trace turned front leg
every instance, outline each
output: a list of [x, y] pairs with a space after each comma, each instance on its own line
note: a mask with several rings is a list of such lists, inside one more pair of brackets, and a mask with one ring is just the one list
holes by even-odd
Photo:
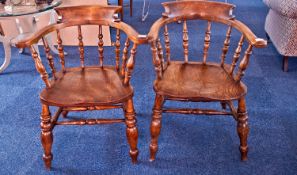
[[238, 107], [237, 130], [240, 140], [240, 147], [239, 147], [241, 154], [241, 160], [247, 160], [247, 156], [248, 150], [247, 140], [249, 132], [248, 119], [248, 115], [247, 115], [245, 98], [243, 96], [238, 102]]
[[162, 108], [164, 100], [163, 96], [157, 95], [156, 95], [152, 118], [150, 129], [151, 133], [150, 153], [150, 161], [154, 161], [155, 159], [156, 153], [158, 150], [158, 138], [160, 134], [161, 128], [162, 109]]
[[126, 130], [127, 139], [130, 146], [130, 155], [133, 163], [136, 163], [137, 161], [138, 151], [137, 147], [138, 137], [138, 131], [136, 125], [136, 117], [133, 102], [132, 98], [126, 102], [124, 112], [125, 110], [125, 118], [126, 118], [125, 122], [127, 127]]
[[45, 165], [46, 169], [50, 169], [51, 167], [51, 163], [53, 156], [51, 152], [53, 140], [52, 128], [51, 119], [49, 108], [47, 105], [42, 105], [41, 122], [41, 141], [44, 151], [43, 158]]

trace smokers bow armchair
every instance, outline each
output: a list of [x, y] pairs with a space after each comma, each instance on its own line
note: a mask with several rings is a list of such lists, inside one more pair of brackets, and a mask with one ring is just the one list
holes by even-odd
[[[245, 96], [247, 92], [247, 88], [242, 81], [244, 73], [248, 66], [253, 47], [261, 48], [266, 46], [267, 42], [264, 40], [256, 37], [248, 27], [233, 17], [232, 12], [234, 5], [226, 3], [205, 1], [180, 1], [178, 2], [167, 2], [163, 3], [165, 10], [161, 18], [154, 23], [148, 35], [148, 39], [151, 46], [152, 54], [156, 72], [156, 80], [154, 81], [155, 99], [151, 124], [150, 161], [155, 160], [156, 153], [158, 149], [158, 138], [160, 134], [162, 122], [162, 113], [198, 114], [213, 115], [232, 115], [237, 122], [237, 130], [240, 140], [240, 145], [241, 159], [246, 161], [248, 149], [247, 140], [249, 130]], [[194, 102], [219, 102], [224, 110], [183, 108], [174, 108], [164, 107], [167, 100]], [[198, 38], [189, 35], [196, 32], [204, 30], [204, 42], [201, 57], [191, 54], [191, 50], [198, 50], [197, 45], [190, 47], [190, 40], [198, 41]], [[210, 50], [212, 44], [217, 44], [218, 42], [211, 43], [211, 37], [215, 37], [217, 42], [220, 35], [211, 35], [213, 25], [220, 32], [226, 30], [226, 36], [221, 45], [222, 49]], [[233, 42], [237, 41], [234, 47], [234, 54], [229, 53]], [[177, 26], [176, 21], [183, 21], [183, 26]], [[177, 33], [177, 27], [182, 27], [180, 36]], [[234, 106], [233, 101], [238, 101], [238, 108]], [[174, 30], [174, 37], [170, 37], [171, 35], [170, 29]], [[213, 55], [220, 55], [220, 58], [213, 58]], [[164, 35], [159, 34], [162, 28]], [[181, 59], [176, 55], [184, 55]], [[178, 52], [182, 47], [183, 52]], [[225, 109], [228, 105], [229, 110]], [[231, 32], [234, 37], [231, 38]], [[220, 54], [211, 54], [215, 52]], [[188, 27], [190, 22], [192, 25]], [[244, 53], [241, 52], [245, 49]], [[178, 45], [178, 39], [180, 44]]]
[[[41, 140], [44, 150], [43, 158], [46, 168], [50, 169], [53, 156], [51, 151], [53, 140], [53, 130], [56, 125], [89, 125], [118, 123], [122, 122], [126, 123], [127, 129], [126, 128], [127, 139], [130, 146], [130, 155], [133, 162], [136, 162], [138, 153], [137, 145], [138, 133], [136, 125], [136, 118], [133, 103], [133, 89], [130, 83], [131, 76], [135, 61], [135, 56], [138, 44], [145, 42], [132, 27], [114, 18], [114, 14], [121, 11], [121, 7], [115, 6], [78, 6], [74, 7], [64, 7], [55, 9], [60, 19], [57, 24], [50, 25], [42, 29], [29, 38], [18, 42], [17, 46], [21, 48], [30, 47], [35, 66], [46, 86], [40, 94], [40, 98], [42, 106], [41, 121]], [[74, 26], [77, 28], [78, 35], [72, 34], [77, 38], [78, 48], [78, 57], [77, 61], [81, 66], [75, 67], [67, 67], [67, 57], [64, 56], [64, 50], [59, 32], [65, 28]], [[98, 57], [94, 58], [98, 63], [97, 65], [89, 66], [85, 64], [85, 52], [83, 41], [83, 35], [81, 29], [83, 25], [94, 25], [98, 26], [98, 33], [93, 36], [98, 38]], [[125, 115], [125, 119], [78, 119], [72, 120], [66, 116], [68, 112], [76, 111], [99, 110], [112, 110], [110, 109], [122, 108]], [[110, 26], [115, 36], [115, 61], [109, 65], [104, 57], [105, 50], [103, 40], [102, 26]], [[56, 66], [55, 59], [50, 52], [49, 46], [44, 37], [51, 32], [56, 32], [58, 46], [60, 66]], [[52, 74], [50, 78], [40, 57], [32, 45], [40, 40], [42, 40], [44, 47], [46, 57]], [[52, 116], [50, 112], [49, 106], [57, 107], [57, 112]], [[121, 43], [124, 38], [125, 43], [123, 49], [121, 57]], [[62, 120], [58, 120], [61, 113], [66, 117]], [[119, 61], [122, 56], [122, 61]]]

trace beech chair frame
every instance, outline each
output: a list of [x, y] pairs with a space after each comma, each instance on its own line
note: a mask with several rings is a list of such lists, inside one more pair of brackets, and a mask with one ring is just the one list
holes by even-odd
[[[166, 2], [162, 4], [165, 10], [161, 18], [156, 21], [152, 26], [148, 35], [148, 41], [151, 46], [153, 61], [155, 67], [156, 79], [154, 83], [155, 99], [150, 130], [151, 134], [150, 153], [150, 160], [154, 162], [158, 148], [158, 139], [161, 131], [162, 119], [162, 113], [196, 114], [203, 115], [231, 115], [237, 121], [237, 130], [240, 140], [240, 144], [241, 160], [247, 160], [248, 146], [247, 141], [249, 130], [248, 119], [245, 96], [248, 90], [241, 80], [248, 65], [253, 46], [254, 47], [261, 48], [266, 47], [267, 43], [265, 40], [256, 37], [254, 33], [243, 23], [235, 19], [232, 13], [235, 6], [227, 3], [206, 1], [190, 1]], [[188, 20], [201, 20], [207, 22], [204, 41], [203, 56], [199, 62], [189, 61], [189, 37], [187, 23]], [[220, 63], [208, 62], [207, 61], [211, 39], [211, 23], [220, 23], [227, 26], [226, 37], [224, 41], [221, 56]], [[168, 24], [179, 21], [183, 21], [183, 28], [182, 43], [184, 55], [184, 62], [172, 60]], [[168, 100], [178, 101], [205, 102], [220, 102], [223, 110], [183, 108], [164, 108], [164, 103]], [[241, 34], [239, 41], [232, 60], [232, 64], [227, 64], [225, 60], [229, 48], [232, 29], [237, 29]], [[240, 59], [242, 48], [245, 40], [248, 45], [242, 59]], [[198, 76], [200, 80], [190, 83], [186, 82], [189, 85], [184, 85], [186, 80], [195, 78], [192, 77]], [[161, 28], [164, 28], [164, 46], [159, 35]], [[186, 75], [186, 69], [191, 70], [197, 70], [198, 74]], [[217, 78], [223, 82], [218, 82], [212, 84], [208, 83], [212, 77]], [[238, 108], [234, 106], [233, 101], [238, 101]], [[205, 86], [209, 88], [198, 89], [197, 86], [201, 87]], [[235, 73], [235, 69], [238, 62], [240, 63]]]
[[[53, 135], [52, 131], [56, 125], [90, 125], [120, 123], [124, 122], [127, 127], [126, 132], [128, 142], [130, 146], [130, 155], [133, 163], [137, 162], [138, 151], [137, 147], [138, 133], [136, 125], [136, 117], [133, 102], [133, 88], [130, 84], [131, 75], [134, 68], [136, 50], [138, 45], [146, 42], [146, 37], [141, 36], [131, 27], [115, 17], [116, 13], [121, 12], [122, 7], [116, 6], [78, 6], [74, 7], [67, 7], [55, 8], [58, 15], [58, 23], [44, 27], [28, 38], [18, 41], [16, 45], [19, 48], [29, 47], [31, 51], [35, 66], [46, 86], [40, 94], [40, 98], [42, 106], [41, 119], [41, 140], [44, 151], [43, 158], [46, 168], [50, 170], [53, 157], [52, 152]], [[71, 26], [76, 26], [78, 30], [78, 42], [80, 67], [67, 68], [65, 62], [64, 48], [62, 42], [60, 30]], [[84, 62], [84, 51], [83, 37], [81, 27], [84, 25], [98, 25], [98, 66], [86, 66]], [[125, 119], [77, 119], [73, 120], [67, 117], [67, 113], [75, 111], [104, 110], [116, 109], [118, 108], [122, 109], [125, 115]], [[108, 26], [116, 29], [116, 42], [114, 42], [115, 50], [115, 66], [108, 65], [104, 65], [104, 54], [102, 26]], [[49, 46], [44, 37], [51, 32], [56, 32], [61, 70], [56, 70], [54, 63], [54, 59], [50, 52]], [[47, 60], [53, 76], [50, 78], [40, 57], [33, 46], [40, 41], [38, 40], [42, 40]], [[123, 50], [121, 65], [120, 63], [121, 41], [120, 43], [121, 32], [127, 36]], [[58, 108], [55, 114], [51, 115], [49, 106], [54, 106]], [[98, 81], [100, 86], [105, 87], [105, 91], [97, 87]], [[61, 113], [65, 118], [59, 120]], [[76, 80], [80, 83], [73, 83], [72, 79]], [[100, 82], [104, 82], [108, 85], [100, 85]], [[68, 91], [73, 92], [67, 96]], [[95, 83], [91, 84], [94, 78]]]

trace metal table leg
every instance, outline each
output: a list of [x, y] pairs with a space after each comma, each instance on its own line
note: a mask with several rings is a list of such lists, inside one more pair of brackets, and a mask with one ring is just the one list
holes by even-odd
[[151, 0], [143, 0], [143, 4], [142, 15], [142, 21], [145, 21], [149, 14], [149, 10], [151, 2]]
[[0, 69], [0, 73], [4, 71], [8, 66], [10, 64], [11, 56], [11, 49], [10, 38], [8, 37], [3, 36], [5, 35], [0, 35], [0, 42], [2, 42], [3, 43], [4, 51], [5, 54], [4, 61], [1, 66]]

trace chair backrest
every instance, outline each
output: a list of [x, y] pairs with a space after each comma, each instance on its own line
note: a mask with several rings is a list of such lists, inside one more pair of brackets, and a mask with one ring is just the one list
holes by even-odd
[[[55, 65], [53, 56], [51, 53], [49, 45], [45, 37], [48, 34], [55, 31], [57, 35], [57, 41], [59, 54], [58, 54], [61, 66], [62, 72], [67, 73], [66, 63], [67, 57], [65, 57], [63, 43], [61, 36], [61, 29], [76, 26], [78, 35], [74, 35], [77, 39], [79, 54], [80, 65], [82, 72], [85, 67], [85, 52], [83, 40], [82, 27], [84, 25], [98, 25], [98, 33], [93, 36], [98, 38], [98, 63], [102, 68], [105, 66], [104, 61], [104, 47], [102, 27], [105, 26], [109, 26], [114, 34], [115, 41], [113, 45], [115, 48], [115, 63], [114, 67], [123, 78], [123, 83], [128, 86], [135, 61], [135, 57], [137, 45], [146, 42], [146, 37], [140, 35], [131, 27], [115, 17], [115, 13], [119, 13], [122, 7], [116, 6], [75, 6], [73, 7], [63, 7], [55, 9], [58, 15], [58, 23], [50, 25], [36, 32], [32, 37], [18, 42], [16, 45], [21, 48], [30, 47], [33, 58], [37, 69], [48, 88], [50, 87], [48, 75], [39, 55], [33, 46], [35, 44], [40, 40], [42, 40], [44, 46], [45, 54], [49, 64], [54, 79], [57, 71]], [[124, 40], [120, 39], [127, 35]], [[122, 48], [122, 54], [120, 53]]]
[[[222, 50], [219, 48], [220, 56], [220, 64], [236, 81], [240, 81], [249, 62], [249, 58], [253, 47], [265, 47], [268, 43], [264, 40], [256, 37], [249, 28], [235, 18], [232, 13], [235, 6], [227, 3], [207, 1], [192, 1], [167, 2], [163, 3], [165, 10], [161, 18], [154, 23], [148, 35], [148, 39], [151, 44], [151, 46], [155, 67], [157, 74], [157, 78], [162, 78], [162, 73], [173, 60], [170, 60], [175, 56], [171, 53], [176, 53], [176, 49], [172, 50], [171, 46], [177, 44], [176, 38], [178, 38], [176, 26], [181, 27], [182, 34], [180, 38], [182, 42], [184, 62], [189, 64], [189, 39], [198, 41], [198, 39], [194, 37], [190, 37], [189, 32], [188, 21], [193, 20], [200, 20], [205, 21], [206, 25], [204, 32], [203, 50], [202, 48], [203, 55], [200, 60], [201, 64], [208, 64], [209, 49], [211, 45], [212, 27], [215, 24], [220, 26], [214, 28], [219, 30], [226, 29], [226, 35], [222, 45]], [[231, 42], [231, 33], [235, 27], [237, 30], [239, 40], [235, 40], [237, 44], [233, 55], [230, 64], [226, 63], [226, 58]], [[174, 26], [173, 28], [175, 37], [173, 37], [174, 43], [172, 43], [169, 33], [169, 24]], [[247, 47], [242, 59], [239, 59], [244, 45], [244, 41], [247, 41]], [[199, 31], [202, 25], [201, 23], [195, 22], [196, 24], [195, 32]], [[241, 60], [236, 74], [234, 71], [239, 60]], [[164, 29], [163, 36], [159, 35], [161, 27]], [[165, 44], [165, 53], [166, 57], [164, 59], [163, 48]], [[181, 21], [183, 24], [179, 26], [175, 22]]]

